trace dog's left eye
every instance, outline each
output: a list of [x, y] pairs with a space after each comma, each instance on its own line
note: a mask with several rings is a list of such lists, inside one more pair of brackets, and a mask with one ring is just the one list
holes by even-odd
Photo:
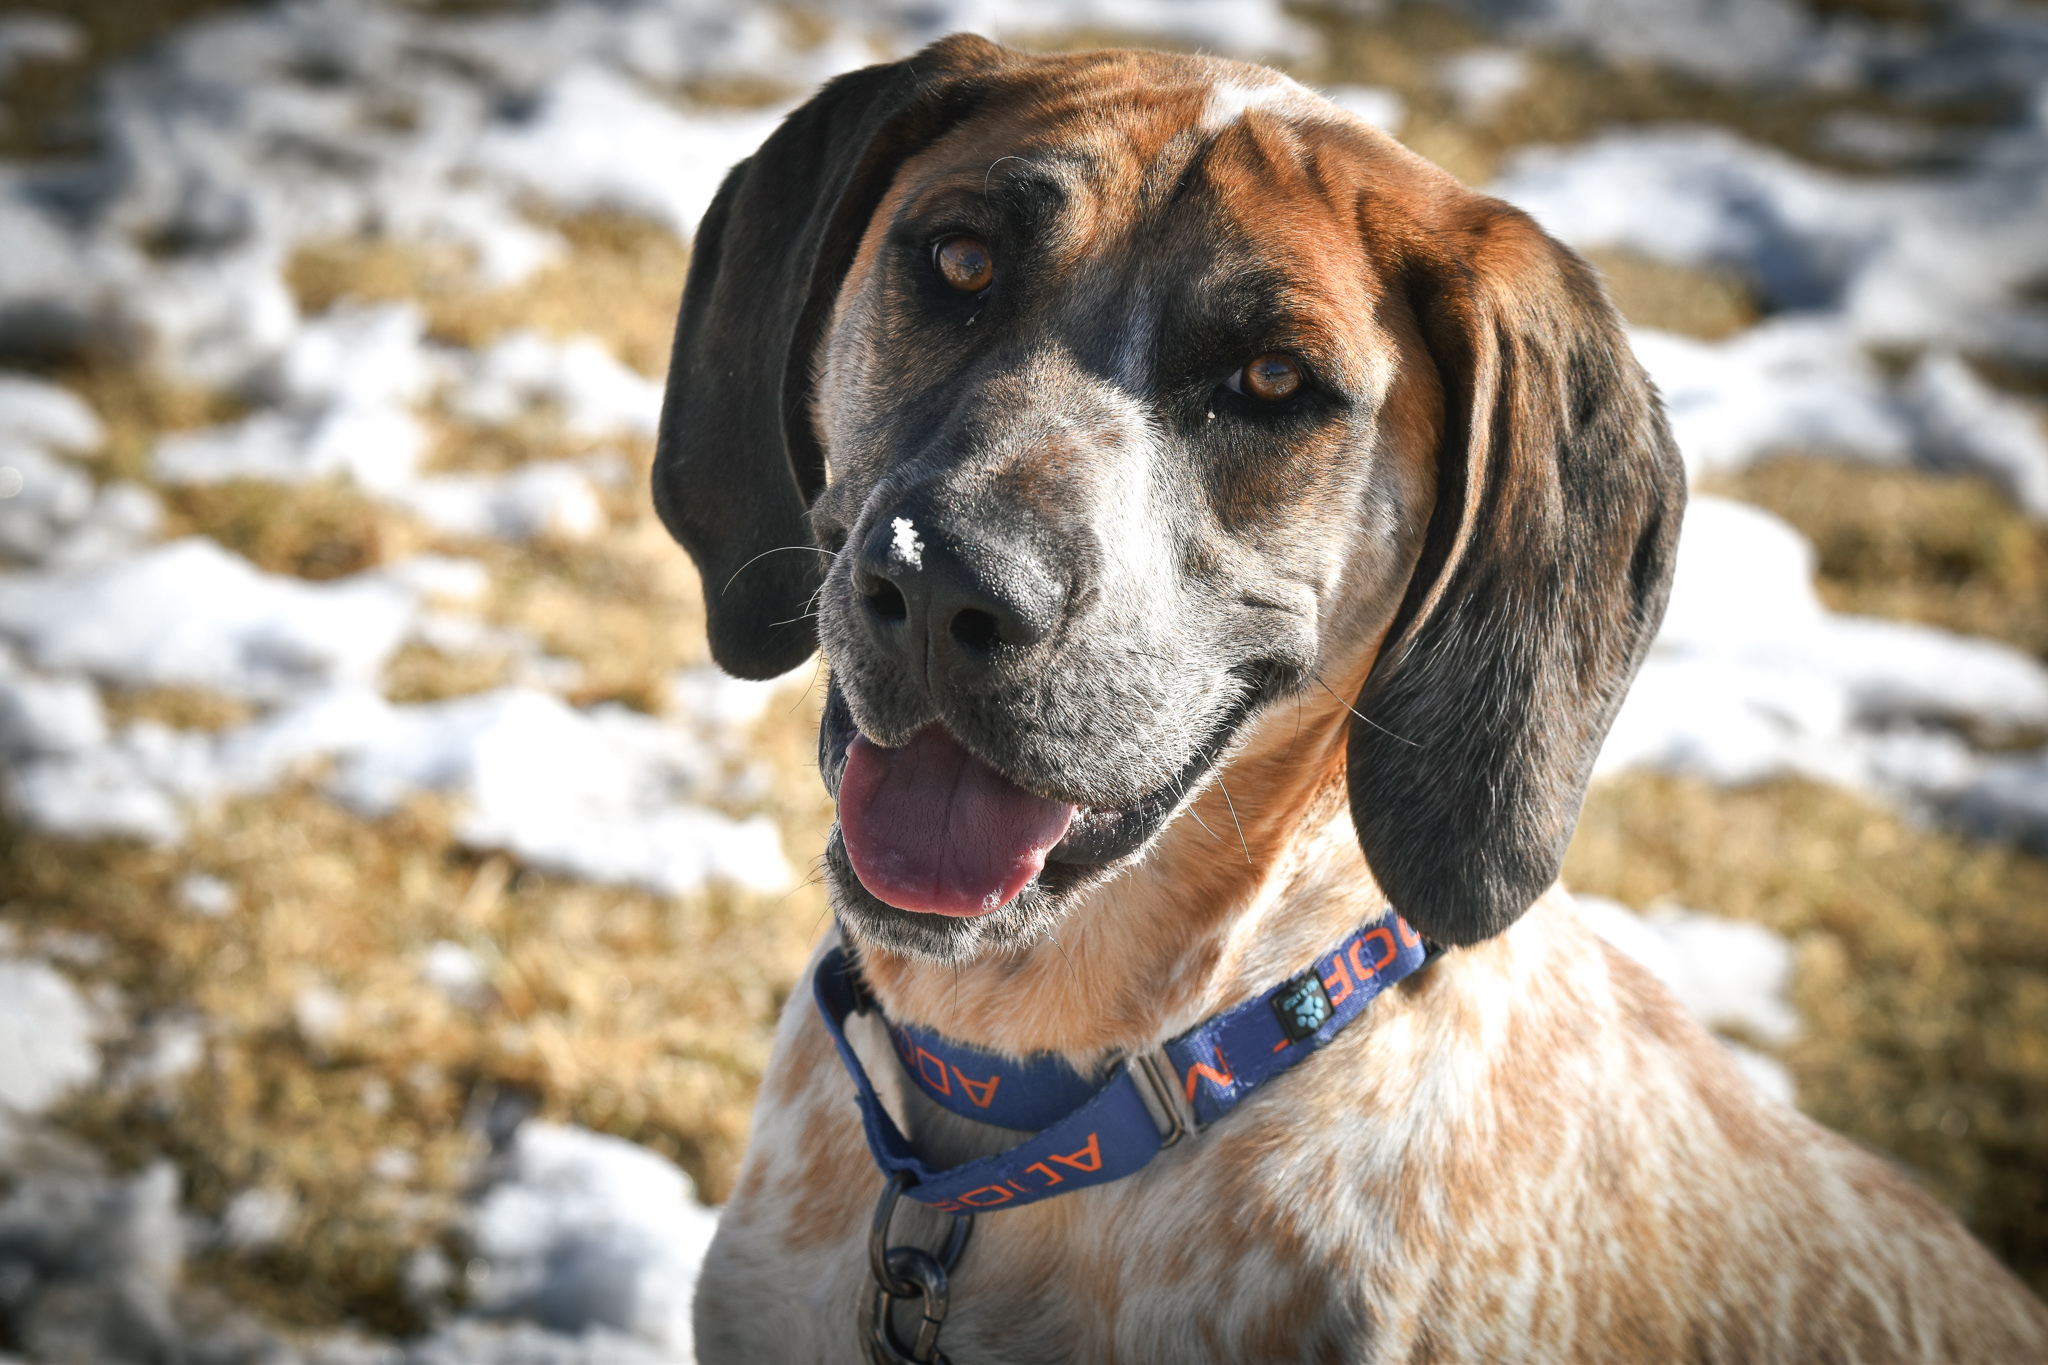
[[959, 235], [942, 240], [934, 249], [934, 262], [939, 272], [949, 286], [963, 293], [978, 293], [987, 288], [993, 279], [993, 259], [985, 243], [973, 236]]
[[1233, 392], [1271, 403], [1281, 402], [1294, 396], [1301, 389], [1302, 377], [1299, 365], [1290, 357], [1278, 354], [1266, 354], [1256, 357], [1226, 379], [1225, 386]]

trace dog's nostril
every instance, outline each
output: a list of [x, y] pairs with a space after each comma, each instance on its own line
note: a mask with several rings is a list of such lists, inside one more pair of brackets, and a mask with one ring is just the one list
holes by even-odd
[[904, 621], [908, 615], [908, 607], [900, 590], [886, 580], [881, 580], [865, 593], [865, 600], [870, 609], [885, 620], [893, 622]]
[[963, 646], [978, 653], [990, 652], [1001, 640], [999, 624], [993, 615], [976, 609], [964, 609], [954, 617], [949, 627], [952, 637]]

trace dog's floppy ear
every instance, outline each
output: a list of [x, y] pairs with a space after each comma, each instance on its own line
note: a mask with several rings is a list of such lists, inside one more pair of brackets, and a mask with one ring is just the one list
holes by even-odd
[[1662, 617], [1685, 496], [1684, 472], [1659, 404], [1590, 268], [1513, 208], [1460, 189], [1437, 201], [1446, 216], [1383, 239], [1443, 384], [1445, 401], [1436, 504], [1416, 571], [1358, 701], [1348, 740], [1349, 801], [1367, 862], [1396, 909], [1425, 936], [1449, 944], [1472, 944], [1506, 929], [1557, 877], [1598, 748]]
[[824, 573], [804, 514], [825, 480], [824, 458], [810, 423], [814, 350], [865, 228], [899, 164], [964, 117], [978, 101], [977, 75], [999, 66], [1007, 54], [986, 40], [964, 35], [942, 41], [906, 61], [860, 70], [835, 79], [785, 120], [757, 152], [730, 171], [699, 227], [684, 290], [661, 417], [653, 474], [654, 504], [671, 534], [687, 549], [702, 575], [711, 650], [719, 666], [740, 677], [769, 678], [795, 667], [817, 647], [808, 604]]

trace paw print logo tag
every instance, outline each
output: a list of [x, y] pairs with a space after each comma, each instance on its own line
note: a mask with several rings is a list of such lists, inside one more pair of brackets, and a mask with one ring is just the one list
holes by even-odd
[[1286, 983], [1272, 999], [1272, 1006], [1290, 1043], [1298, 1042], [1312, 1034], [1332, 1016], [1333, 1009], [1327, 992], [1315, 971], [1311, 969]]

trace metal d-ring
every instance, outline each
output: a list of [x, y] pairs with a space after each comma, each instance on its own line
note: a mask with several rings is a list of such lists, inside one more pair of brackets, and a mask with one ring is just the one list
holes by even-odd
[[[862, 1339], [870, 1360], [880, 1365], [947, 1365], [946, 1357], [937, 1351], [937, 1338], [949, 1308], [949, 1271], [956, 1265], [972, 1231], [974, 1215], [956, 1216], [943, 1249], [937, 1257], [916, 1246], [888, 1246], [889, 1230], [896, 1204], [913, 1180], [908, 1172], [896, 1172], [885, 1187], [876, 1207], [869, 1243], [870, 1265], [875, 1290]], [[907, 1348], [896, 1339], [889, 1315], [894, 1303], [914, 1296], [920, 1300], [921, 1319], [915, 1341]]]

